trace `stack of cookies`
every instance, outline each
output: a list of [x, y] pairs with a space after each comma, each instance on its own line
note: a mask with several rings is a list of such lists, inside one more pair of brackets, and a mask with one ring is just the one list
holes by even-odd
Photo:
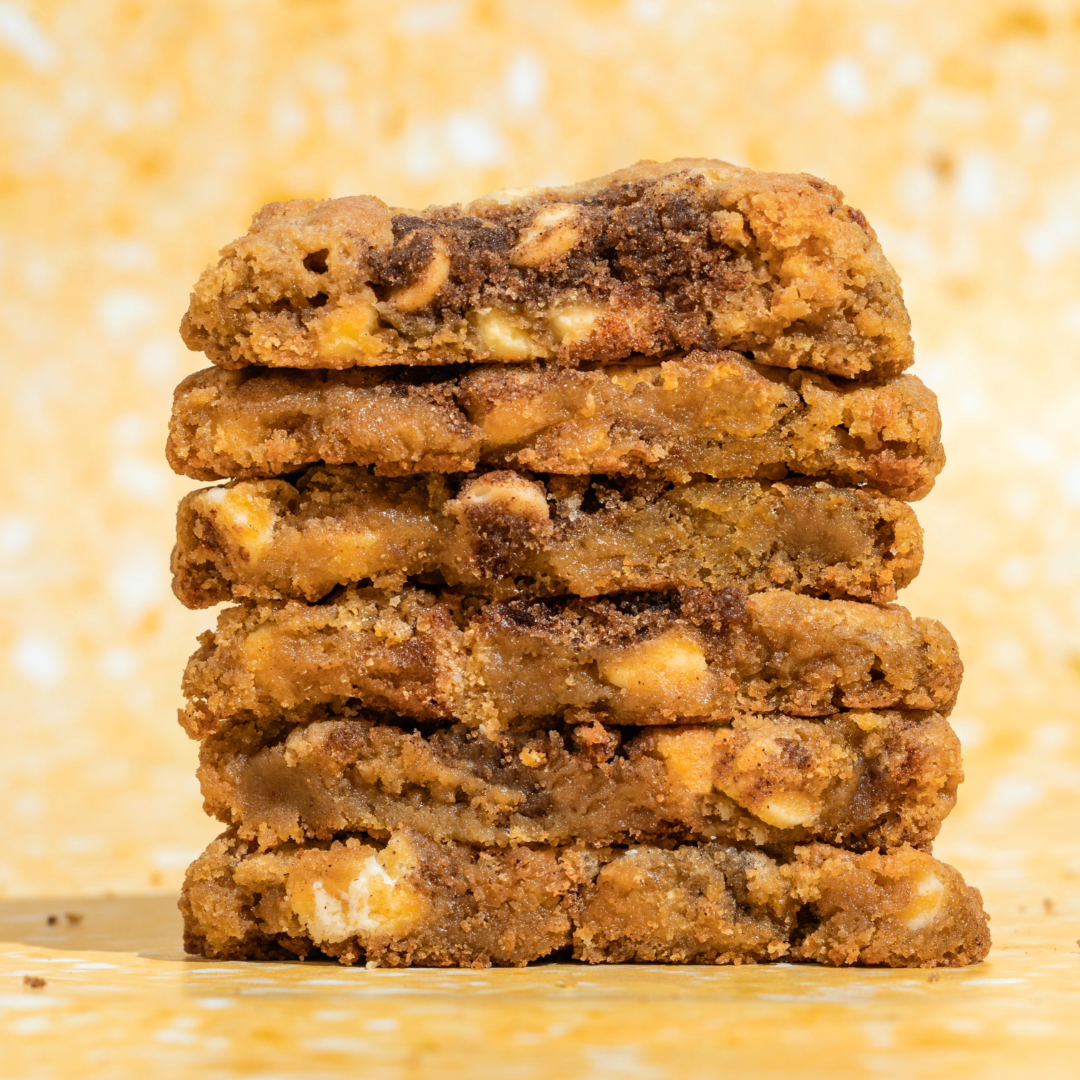
[[763, 174], [705, 159], [643, 164], [572, 188], [504, 191], [467, 205], [396, 212], [372, 197], [270, 204], [198, 282], [181, 333], [215, 363], [177, 388], [167, 453], [174, 470], [200, 480], [226, 480], [182, 500], [173, 562], [175, 594], [190, 608], [229, 603], [186, 667], [182, 724], [200, 744], [205, 807], [228, 827], [189, 870], [181, 901], [189, 951], [215, 958], [331, 957], [374, 965], [519, 965], [548, 955], [592, 961], [740, 962], [794, 958], [834, 964], [959, 965], [983, 958], [990, 945], [979, 894], [929, 851], [962, 779], [959, 744], [947, 721], [963, 670], [949, 631], [892, 603], [921, 566], [921, 531], [908, 504], [928, 493], [944, 461], [934, 396], [905, 370], [913, 354], [899, 283], [864, 217], [831, 186], [808, 175]]

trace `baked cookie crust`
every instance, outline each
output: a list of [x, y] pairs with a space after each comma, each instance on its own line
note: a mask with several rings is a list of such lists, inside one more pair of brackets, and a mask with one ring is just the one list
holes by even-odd
[[356, 466], [317, 466], [295, 480], [239, 481], [190, 493], [180, 503], [172, 562], [174, 593], [189, 608], [201, 608], [232, 599], [321, 599], [339, 585], [368, 581], [380, 588], [399, 588], [417, 578], [496, 598], [569, 594], [588, 597], [623, 591], [663, 591], [685, 586], [742, 587], [752, 592], [778, 588], [815, 595], [889, 602], [918, 573], [923, 553], [921, 529], [908, 506], [867, 489], [838, 488], [826, 483], [698, 480], [687, 484], [617, 479], [552, 477], [502, 470], [461, 478], [440, 476], [384, 478]]
[[410, 827], [436, 839], [485, 846], [534, 843], [606, 846], [644, 841], [711, 841], [750, 843], [770, 850], [818, 839], [859, 851], [907, 844], [927, 850], [954, 804], [962, 774], [959, 742], [945, 719], [935, 712], [842, 712], [820, 720], [774, 715], [741, 717], [727, 725], [690, 725], [640, 730], [550, 722], [490, 740], [464, 725], [424, 730], [372, 719], [319, 721], [274, 729], [252, 723], [232, 725], [201, 744], [199, 777], [207, 811], [262, 848], [308, 839], [329, 840], [339, 833], [363, 832], [383, 836]]
[[397, 830], [384, 842], [360, 834], [325, 843], [289, 844], [264, 852], [226, 832], [189, 868], [180, 900], [187, 951], [212, 959], [286, 959], [320, 954], [375, 967], [523, 965], [554, 953], [592, 962], [736, 963], [794, 959], [839, 966], [854, 964], [906, 967], [963, 966], [985, 958], [991, 942], [979, 894], [951, 867], [912, 847], [858, 854], [822, 844], [809, 844], [783, 857], [717, 844], [591, 850], [560, 847], [480, 849], [435, 841], [413, 830]]
[[192, 736], [203, 737], [232, 719], [294, 718], [359, 707], [381, 709], [419, 720], [460, 720], [493, 734], [517, 719], [553, 717], [633, 725], [725, 720], [750, 712], [822, 717], [843, 709], [907, 708], [948, 712], [955, 700], [963, 671], [954, 640], [940, 622], [911, 616], [905, 608], [811, 598], [778, 590], [748, 595], [738, 590], [687, 589], [665, 594], [631, 594], [611, 599], [560, 599], [482, 603], [453, 594], [352, 588], [320, 604], [262, 602], [225, 609], [188, 664], [182, 685], [188, 701], [180, 720]]
[[541, 366], [481, 366], [460, 374], [405, 369], [326, 372], [209, 369], [187, 377], [176, 389], [166, 453], [175, 472], [197, 479], [268, 478], [294, 472], [314, 463], [372, 465], [383, 475], [429, 472], [471, 472], [478, 464], [566, 475], [615, 474], [687, 482], [696, 474], [723, 479], [782, 479], [794, 475], [827, 477], [843, 483], [866, 485], [908, 502], [926, 495], [944, 463], [936, 398], [915, 376], [904, 376], [879, 384], [840, 383], [820, 374], [764, 368], [733, 352], [697, 352], [661, 363], [587, 370]]
[[219, 263], [203, 272], [180, 330], [186, 343], [224, 368], [254, 365], [318, 368], [473, 361], [519, 363], [541, 358], [572, 365], [700, 347], [731, 347], [752, 352], [757, 361], [786, 368], [806, 367], [845, 377], [895, 375], [911, 363], [912, 345], [900, 285], [863, 214], [845, 205], [840, 190], [807, 174], [763, 173], [708, 159], [681, 159], [662, 164], [647, 162], [571, 187], [499, 192], [464, 206], [395, 211], [367, 196], [270, 204], [256, 214], [249, 233], [223, 248]]

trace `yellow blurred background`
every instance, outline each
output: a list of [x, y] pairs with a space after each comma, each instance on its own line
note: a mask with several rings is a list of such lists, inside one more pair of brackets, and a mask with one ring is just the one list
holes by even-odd
[[0, 333], [3, 477], [0, 490], [0, 896], [175, 890], [187, 863], [218, 829], [202, 816], [195, 778], [196, 750], [175, 723], [181, 668], [213, 613], [188, 613], [170, 596], [168, 566], [175, 502], [192, 484], [169, 474], [162, 452], [172, 386], [205, 362], [184, 349], [176, 330], [195, 276], [266, 200], [371, 192], [400, 207], [465, 199], [493, 188], [581, 180], [646, 157], [715, 156], [762, 169], [814, 172], [837, 184], [870, 219], [906, 285], [921, 377], [939, 393], [950, 462], [934, 493], [916, 508], [927, 531], [927, 566], [901, 601], [953, 629], [968, 667], [955, 724], [965, 743], [968, 780], [936, 850], [985, 890], [989, 906], [1042, 904], [1080, 920], [1080, 140], [1080, 3], [1052, 0], [436, 0], [420, 3], [374, 0], [0, 0]]

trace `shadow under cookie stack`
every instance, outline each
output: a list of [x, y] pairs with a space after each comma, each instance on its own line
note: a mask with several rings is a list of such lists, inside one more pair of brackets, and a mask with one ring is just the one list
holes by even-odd
[[222, 959], [327, 956], [370, 965], [518, 965], [547, 956], [602, 962], [742, 963], [786, 959], [902, 966], [964, 965], [986, 956], [990, 942], [978, 892], [929, 852], [962, 778], [959, 744], [947, 721], [963, 671], [949, 631], [892, 603], [921, 566], [921, 531], [908, 503], [925, 496], [944, 462], [935, 397], [906, 369], [913, 351], [899, 283], [863, 215], [812, 176], [758, 173], [705, 159], [643, 164], [575, 187], [500, 192], [465, 206], [396, 212], [372, 197], [270, 204], [199, 280], [181, 332], [215, 364], [177, 387], [167, 453], [177, 473], [225, 483], [190, 493], [180, 505], [173, 588], [190, 608], [229, 603], [186, 667], [182, 724], [200, 744], [205, 807], [228, 828], [189, 869], [181, 900], [189, 952]]

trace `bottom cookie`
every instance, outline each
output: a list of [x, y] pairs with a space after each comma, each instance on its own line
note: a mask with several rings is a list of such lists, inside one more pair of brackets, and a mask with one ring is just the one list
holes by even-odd
[[412, 830], [399, 830], [384, 843], [358, 835], [326, 843], [288, 844], [259, 854], [256, 846], [226, 831], [188, 870], [181, 899], [187, 951], [216, 959], [284, 959], [324, 954], [349, 965], [364, 960], [370, 966], [458, 966], [521, 965], [551, 954], [593, 962], [737, 963], [789, 959], [826, 963], [922, 967], [967, 965], [985, 958], [991, 944], [980, 895], [954, 868], [906, 845], [888, 852], [857, 854], [820, 843], [797, 847], [785, 858], [716, 843], [679, 847], [478, 849], [433, 840]]

